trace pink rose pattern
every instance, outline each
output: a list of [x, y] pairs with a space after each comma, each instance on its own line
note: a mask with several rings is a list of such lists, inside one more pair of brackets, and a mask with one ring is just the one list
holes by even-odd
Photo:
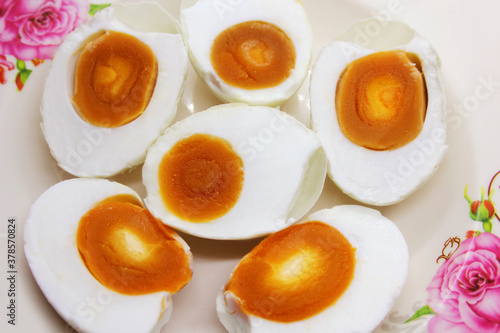
[[468, 332], [495, 333], [500, 332], [500, 238], [491, 233], [484, 232], [475, 237], [471, 237], [463, 241], [458, 251], [440, 267], [427, 289], [429, 296], [427, 301], [428, 305], [437, 315], [432, 318], [429, 323], [429, 332]]
[[0, 54], [10, 54], [21, 60], [42, 59], [51, 59], [57, 48], [62, 42], [67, 34], [74, 30], [78, 25], [86, 21], [89, 15], [90, 4], [86, 1], [78, 0], [29, 0], [25, 1], [13, 0], [5, 0], [0, 6], [0, 48]]
[[465, 196], [470, 208], [470, 219], [481, 222], [484, 232], [476, 230], [466, 232], [467, 239], [461, 242], [460, 247], [439, 268], [427, 288], [428, 296], [427, 305], [418, 310], [407, 322], [411, 321], [424, 315], [434, 315], [429, 321], [428, 329], [430, 333], [450, 332], [455, 333], [500, 333], [500, 238], [492, 233], [492, 219], [497, 216], [494, 206], [490, 199], [484, 199], [485, 189], [481, 188], [481, 200], [472, 201], [468, 196], [466, 187]]
[[[15, 82], [20, 91], [32, 70], [27, 69], [25, 61], [31, 61], [35, 66], [44, 60], [51, 59], [64, 38], [80, 24], [85, 22], [89, 16], [90, 3], [86, 0], [0, 0], [0, 58], [0, 79], [4, 78], [5, 70], [13, 70], [13, 63], [6, 60], [6, 56], [14, 56], [18, 72]], [[0, 80], [1, 85], [7, 82]]]
[[13, 63], [7, 60], [5, 56], [4, 55], [0, 55], [0, 84], [5, 84], [7, 81], [5, 76], [5, 72], [13, 70], [15, 67]]

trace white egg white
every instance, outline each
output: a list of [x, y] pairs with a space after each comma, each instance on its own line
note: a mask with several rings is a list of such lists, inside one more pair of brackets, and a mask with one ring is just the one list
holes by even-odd
[[[300, 219], [314, 204], [321, 193], [326, 173], [326, 160], [315, 134], [292, 116], [270, 107], [260, 106], [248, 106], [244, 104], [226, 104], [217, 106], [190, 116], [168, 128], [165, 132], [149, 150], [143, 168], [143, 182], [147, 191], [145, 202], [149, 210], [166, 224], [189, 234], [212, 239], [245, 239], [261, 236], [284, 228]], [[232, 209], [224, 215], [212, 221], [201, 223], [195, 223], [183, 220], [173, 214], [165, 205], [160, 192], [158, 177], [159, 164], [164, 156], [178, 141], [197, 133], [209, 134], [226, 140], [243, 161], [244, 181], [240, 196]]]
[[[170, 292], [161, 292], [136, 296], [120, 294], [106, 288], [91, 275], [80, 256], [76, 243], [77, 230], [81, 217], [99, 202], [111, 196], [122, 194], [129, 194], [140, 200], [138, 194], [128, 187], [108, 180], [83, 178], [63, 181], [51, 187], [42, 194], [32, 206], [24, 228], [25, 254], [30, 268], [38, 284], [48, 301], [64, 320], [78, 331], [85, 332], [158, 332], [169, 319], [172, 311], [172, 302]], [[179, 236], [175, 236], [185, 249], [188, 256], [192, 259], [189, 247]]]
[[355, 249], [355, 258], [356, 262], [353, 279], [344, 294], [332, 305], [316, 315], [300, 321], [285, 323], [267, 320], [248, 313], [241, 307], [239, 299], [232, 292], [224, 292], [223, 286], [216, 299], [218, 317], [229, 333], [245, 333], [270, 332], [274, 333], [331, 332], [353, 333], [372, 332], [380, 323], [392, 308], [400, 294], [406, 280], [409, 263], [409, 255], [406, 241], [394, 223], [383, 216], [376, 210], [360, 206], [346, 205], [318, 211], [308, 216], [307, 221], [320, 221], [332, 226], [342, 233]]
[[[317, 58], [312, 71], [310, 87], [311, 109], [311, 126], [317, 134], [324, 148], [329, 163], [328, 174], [343, 192], [361, 202], [374, 205], [388, 205], [396, 203], [406, 198], [426, 182], [436, 170], [448, 147], [446, 143], [446, 104], [438, 57], [430, 43], [405, 24], [398, 22], [389, 22], [375, 18], [356, 23], [343, 34], [327, 43]], [[358, 146], [345, 137], [340, 129], [335, 111], [335, 93], [338, 80], [347, 65], [354, 60], [374, 52], [395, 49], [416, 54], [420, 58], [428, 95], [428, 102], [424, 126], [418, 137], [408, 144], [395, 150], [375, 151]]]
[[[188, 47], [190, 60], [199, 75], [213, 92], [224, 102], [240, 102], [252, 105], [260, 105], [277, 106], [289, 99], [298, 89], [306, 77], [310, 64], [312, 52], [312, 30], [308, 21], [302, 5], [299, 0], [241, 0], [235, 1], [183, 0], [180, 18], [184, 37]], [[291, 40], [295, 47], [296, 56], [295, 67], [288, 78], [278, 86], [262, 89], [249, 90], [232, 86], [224, 82], [218, 75], [211, 64], [210, 57], [211, 48], [214, 40], [221, 32], [234, 25], [249, 21], [263, 21], [271, 23], [283, 30]]]
[[[41, 126], [52, 155], [64, 170], [76, 176], [85, 177], [106, 177], [114, 175], [143, 162], [148, 148], [173, 120], [177, 110], [177, 105], [182, 93], [187, 70], [187, 53], [176, 20], [155, 2], [129, 3], [115, 3], [99, 12], [67, 36], [57, 51], [45, 84], [41, 108], [42, 122]], [[79, 116], [72, 102], [74, 86], [74, 74], [77, 60], [86, 43], [108, 30], [126, 33], [135, 37], [149, 46], [155, 55], [158, 62], [158, 74], [156, 84], [150, 102], [142, 114], [132, 122], [116, 128], [101, 128], [90, 124]]]

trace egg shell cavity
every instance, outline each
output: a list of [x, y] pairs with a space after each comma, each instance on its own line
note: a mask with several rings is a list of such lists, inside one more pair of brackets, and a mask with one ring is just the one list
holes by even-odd
[[[321, 193], [326, 173], [326, 159], [315, 134], [290, 115], [269, 107], [248, 106], [243, 104], [226, 104], [217, 106], [190, 116], [170, 127], [149, 150], [143, 169], [143, 182], [147, 190], [146, 205], [155, 216], [171, 227], [196, 236], [214, 239], [244, 239], [258, 237], [282, 229], [298, 220], [312, 207]], [[196, 223], [185, 221], [172, 214], [164, 204], [160, 191], [158, 180], [159, 165], [163, 157], [178, 141], [197, 133], [214, 135], [226, 140], [232, 145], [232, 149], [243, 159], [244, 181], [240, 197], [231, 210], [224, 215], [210, 222]]]
[[[41, 126], [52, 155], [64, 170], [78, 177], [108, 177], [119, 173], [144, 161], [147, 149], [174, 119], [187, 75], [187, 53], [176, 20], [155, 2], [125, 3], [113, 4], [97, 13], [87, 23], [80, 26], [67, 36], [54, 57], [45, 85], [41, 108], [42, 122]], [[72, 103], [74, 75], [77, 60], [86, 43], [108, 30], [112, 30], [129, 34], [137, 38], [151, 48], [158, 62], [158, 74], [155, 88], [148, 105], [142, 114], [132, 122], [116, 128], [105, 128], [93, 126], [79, 116]]]
[[[276, 106], [281, 104], [292, 96], [303, 82], [309, 69], [312, 53], [312, 31], [301, 3], [295, 0], [266, 0], [234, 1], [230, 3], [222, 3], [218, 1], [202, 0], [183, 0], [181, 7], [181, 13], [180, 17], [183, 35], [188, 47], [190, 60], [199, 75], [213, 92], [224, 102], [241, 102], [251, 105], [261, 105]], [[212, 66], [210, 58], [212, 43], [221, 32], [234, 25], [248, 21], [264, 21], [275, 25], [284, 31], [291, 40], [295, 47], [296, 56], [295, 67], [288, 78], [277, 86], [263, 89], [249, 90], [232, 86], [224, 82], [217, 74]]]
[[[311, 104], [311, 126], [317, 134], [324, 148], [329, 163], [328, 175], [344, 193], [363, 203], [382, 206], [397, 203], [409, 196], [427, 181], [436, 170], [448, 148], [446, 144], [446, 102], [440, 70], [440, 64], [436, 53], [429, 42], [404, 23], [385, 21], [376, 18], [357, 22], [343, 34], [327, 43], [320, 53], [312, 71], [310, 88]], [[396, 49], [416, 54], [420, 59], [427, 89], [427, 108], [425, 120], [422, 130], [415, 140], [404, 146], [395, 150], [375, 151], [358, 146], [346, 138], [341, 131], [335, 112], [335, 93], [338, 80], [347, 65], [354, 60], [375, 52]], [[360, 32], [369, 24], [380, 26], [380, 33], [372, 38], [360, 39]], [[362, 46], [354, 42], [363, 42]]]
[[[77, 330], [87, 332], [158, 332], [171, 316], [171, 296], [167, 291], [137, 296], [122, 295], [106, 288], [91, 275], [80, 256], [76, 243], [76, 234], [81, 217], [99, 202], [109, 197], [119, 194], [129, 194], [141, 201], [137, 193], [128, 187], [115, 182], [99, 179], [78, 178], [60, 182], [44, 192], [31, 207], [24, 229], [25, 253], [30, 269], [46, 298], [63, 319]], [[189, 248], [184, 241], [180, 240], [186, 251], [190, 255]], [[89, 300], [94, 300], [95, 304], [89, 304]]]
[[[401, 292], [407, 277], [409, 262], [409, 253], [405, 239], [395, 224], [380, 214], [377, 210], [355, 205], [343, 205], [315, 212], [308, 216], [304, 222], [311, 221], [321, 221], [335, 228], [342, 233], [355, 249], [356, 264], [354, 272], [354, 277], [346, 291], [334, 304], [318, 314], [304, 320], [288, 323], [282, 323], [268, 320], [246, 313], [240, 305], [240, 300], [230, 292], [224, 292], [223, 286], [217, 297], [217, 312], [220, 320], [230, 333], [237, 332], [251, 333], [264, 332], [282, 333], [301, 332], [371, 332], [377, 327], [394, 305]], [[272, 299], [268, 307], [272, 312]], [[361, 313], [364, 320], [358, 320]]]

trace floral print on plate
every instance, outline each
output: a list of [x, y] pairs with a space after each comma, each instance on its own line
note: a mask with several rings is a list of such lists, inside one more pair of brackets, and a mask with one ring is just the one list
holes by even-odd
[[[57, 49], [67, 35], [99, 10], [110, 5], [99, 5], [90, 4], [87, 0], [1, 0], [0, 5], [0, 84], [7, 84], [11, 82], [16, 84], [18, 91], [22, 90], [29, 76], [34, 68], [44, 61], [52, 59]], [[9, 79], [13, 70], [14, 79]]]
[[500, 171], [492, 178], [487, 193], [489, 198], [485, 198], [486, 190], [481, 187], [481, 200], [471, 200], [465, 187], [464, 196], [470, 207], [470, 218], [479, 223], [483, 230], [468, 230], [462, 243], [458, 237], [451, 238], [445, 243], [445, 247], [451, 250], [448, 255], [443, 255], [437, 258], [445, 260], [439, 268], [427, 288], [428, 295], [427, 304], [421, 308], [409, 319], [407, 323], [425, 315], [432, 315], [428, 325], [429, 333], [451, 332], [456, 333], [500, 333], [500, 238], [492, 233], [494, 218], [498, 219], [494, 205], [491, 199], [495, 190], [499, 190], [496, 179], [500, 180]]

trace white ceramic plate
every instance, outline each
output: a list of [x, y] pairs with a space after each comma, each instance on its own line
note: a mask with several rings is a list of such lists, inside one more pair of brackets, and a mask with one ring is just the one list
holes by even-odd
[[[481, 200], [481, 187], [485, 187], [487, 200], [489, 188], [497, 190], [489, 198], [500, 203], [500, 177], [494, 177], [500, 169], [500, 141], [497, 136], [500, 125], [500, 45], [498, 41], [500, 3], [491, 0], [478, 4], [463, 0], [377, 1], [360, 0], [350, 1], [302, 0], [315, 33], [313, 61], [327, 40], [345, 30], [356, 20], [378, 15], [384, 18], [401, 20], [411, 26], [430, 41], [440, 56], [448, 104], [448, 142], [450, 149], [435, 175], [421, 189], [399, 204], [378, 209], [397, 224], [408, 242], [411, 260], [407, 283], [394, 308], [378, 328], [376, 332], [425, 332], [435, 324], [446, 324], [446, 312], [438, 311], [439, 303], [433, 303], [436, 314], [425, 314], [405, 324], [412, 315], [429, 304], [427, 288], [441, 267], [453, 269], [460, 251], [465, 251], [467, 231], [484, 231], [483, 223], [473, 220], [469, 214], [471, 208], [463, 193], [467, 184], [470, 201]], [[27, 70], [32, 70], [21, 91], [15, 86], [16, 75], [27, 76], [22, 63], [17, 64], [12, 55], [0, 59], [0, 123], [1, 180], [0, 189], [1, 214], [0, 233], [1, 238], [0, 257], [3, 276], [0, 280], [1, 308], [0, 331], [5, 332], [42, 332], [59, 333], [72, 331], [47, 302], [28, 268], [23, 251], [23, 225], [31, 205], [40, 194], [53, 184], [72, 177], [60, 169], [51, 155], [41, 132], [39, 108], [44, 80], [48, 72], [50, 59], [36, 66], [30, 61], [25, 62]], [[197, 332], [214, 333], [225, 332], [215, 313], [215, 297], [239, 259], [257, 244], [258, 240], [220, 242], [182, 235], [192, 249], [194, 257], [194, 276], [192, 281], [173, 298], [174, 307], [170, 322], [164, 327], [163, 332]], [[219, 103], [190, 67], [177, 119]], [[308, 81], [281, 109], [309, 125]], [[341, 204], [357, 203], [346, 196], [327, 178], [323, 194], [312, 211]], [[453, 314], [459, 321], [452, 325], [476, 325], [487, 317], [494, 333], [499, 331], [500, 317], [494, 310], [470, 317], [454, 308], [448, 308], [448, 315]], [[16, 222], [15, 297], [9, 296], [10, 283], [5, 277], [10, 275], [7, 249], [10, 217]], [[495, 286], [500, 290], [500, 265], [493, 260], [490, 279], [477, 290], [485, 291], [474, 296], [475, 305], [486, 308]], [[145, 190], [141, 182], [141, 167], [112, 178], [131, 187], [144, 197]], [[179, 0], [162, 0], [161, 4], [178, 18]], [[451, 296], [463, 303], [471, 298], [463, 284]], [[9, 303], [14, 298], [16, 307], [15, 327], [8, 323]], [[500, 236], [500, 221], [497, 216], [491, 216], [492, 234]], [[448, 260], [444, 259], [459, 248], [461, 242], [460, 250]]]

